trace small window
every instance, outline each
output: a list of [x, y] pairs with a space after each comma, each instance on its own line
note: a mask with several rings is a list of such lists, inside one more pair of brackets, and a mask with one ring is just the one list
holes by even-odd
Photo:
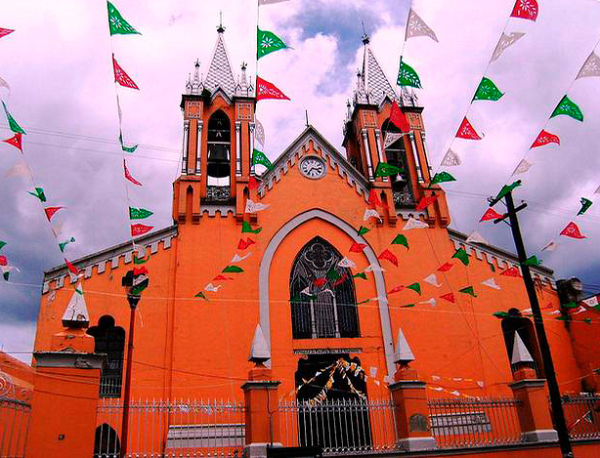
[[123, 373], [123, 363], [125, 339], [125, 332], [123, 328], [115, 326], [115, 322], [113, 317], [108, 315], [100, 318], [98, 325], [88, 329], [87, 333], [95, 338], [95, 353], [101, 353], [107, 355], [106, 363], [101, 375], [100, 384], [100, 397], [113, 397], [117, 398], [121, 396], [122, 381]]
[[351, 270], [337, 266], [342, 257], [333, 246], [321, 238], [317, 236], [303, 248], [297, 256], [292, 269], [290, 281], [290, 295], [293, 335], [297, 339], [351, 337], [359, 337], [359, 329], [354, 282]]

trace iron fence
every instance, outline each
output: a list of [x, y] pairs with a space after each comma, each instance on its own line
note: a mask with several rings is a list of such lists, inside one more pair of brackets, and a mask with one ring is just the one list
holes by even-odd
[[121, 398], [122, 380], [122, 375], [102, 375], [100, 382], [100, 398]]
[[364, 452], [378, 452], [390, 450], [394, 450], [396, 446], [396, 428], [393, 403], [388, 400], [364, 400], [327, 400], [321, 403], [301, 402], [281, 402], [279, 406], [281, 438], [284, 446], [322, 446], [324, 455], [331, 455]]
[[[199, 457], [210, 456], [229, 457], [242, 456], [243, 448], [245, 444], [245, 408], [242, 403], [226, 401], [182, 400], [147, 400], [131, 402], [129, 413], [129, 428], [127, 444], [126, 457]], [[121, 450], [121, 424], [123, 412], [122, 400], [108, 399], [101, 399], [98, 408], [94, 458], [119, 458]]]
[[519, 400], [504, 398], [488, 398], [482, 399], [475, 398], [471, 399], [429, 399], [428, 404], [430, 416], [431, 428], [438, 448], [462, 448], [484, 446], [515, 444], [521, 442], [521, 430], [518, 416]]
[[0, 457], [20, 458], [25, 457], [26, 442], [31, 406], [24, 402], [4, 397], [0, 397]]
[[562, 403], [569, 434], [572, 439], [600, 439], [600, 396], [583, 394], [585, 395], [569, 396], [562, 396]]

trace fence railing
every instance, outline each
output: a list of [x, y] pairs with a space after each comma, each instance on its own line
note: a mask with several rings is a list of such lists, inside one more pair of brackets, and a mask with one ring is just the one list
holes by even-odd
[[0, 397], [0, 457], [20, 458], [25, 457], [25, 450], [31, 406], [24, 402], [8, 398]]
[[521, 442], [521, 430], [518, 415], [519, 402], [514, 399], [494, 398], [474, 399], [430, 399], [428, 402], [432, 432], [438, 448], [463, 448], [470, 447], [514, 444]]
[[572, 439], [600, 439], [600, 396], [596, 395], [578, 395], [576, 396], [562, 396], [562, 403], [569, 434]]
[[[129, 427], [126, 457], [197, 457], [212, 456], [227, 457], [242, 456], [243, 448], [245, 444], [245, 408], [242, 403], [225, 401], [184, 400], [132, 401], [129, 412]], [[98, 408], [94, 458], [118, 458], [121, 448], [121, 424], [124, 407], [119, 399], [101, 399]]]
[[99, 392], [101, 398], [121, 398], [122, 382], [122, 375], [102, 375], [100, 382], [100, 394]]
[[388, 400], [370, 400], [366, 401], [356, 400], [328, 400], [319, 404], [307, 402], [283, 402], [279, 404], [280, 428], [283, 446], [319, 446], [323, 448], [323, 453], [327, 455], [362, 452], [374, 452], [390, 450], [394, 450], [396, 446], [396, 430], [393, 403]]

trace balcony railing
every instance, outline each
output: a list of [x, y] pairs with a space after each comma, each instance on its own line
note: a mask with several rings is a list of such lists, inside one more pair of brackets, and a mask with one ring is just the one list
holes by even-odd
[[100, 381], [100, 398], [121, 398], [122, 382], [122, 375], [102, 375]]
[[562, 403], [569, 434], [572, 439], [600, 439], [600, 396], [596, 395], [579, 395], [575, 396], [562, 396]]

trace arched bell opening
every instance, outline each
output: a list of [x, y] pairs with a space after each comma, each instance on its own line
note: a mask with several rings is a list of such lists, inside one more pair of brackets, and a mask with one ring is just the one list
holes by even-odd
[[219, 110], [210, 117], [208, 124], [208, 136], [207, 149], [208, 153], [207, 164], [208, 186], [230, 186], [231, 162], [231, 123], [228, 117], [223, 111]]
[[402, 132], [388, 119], [382, 124], [382, 131], [385, 135], [384, 140], [386, 145], [385, 150], [386, 159], [387, 163], [401, 169], [401, 173], [390, 177], [396, 206], [411, 205], [414, 199], [413, 196], [411, 180], [409, 171], [405, 141], [406, 135], [398, 136]]

